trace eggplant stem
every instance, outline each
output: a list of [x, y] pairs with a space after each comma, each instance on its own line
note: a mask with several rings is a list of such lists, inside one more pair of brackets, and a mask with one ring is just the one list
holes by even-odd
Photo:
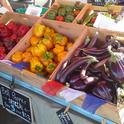
[[110, 53], [112, 62], [114, 62], [114, 63], [124, 58], [124, 54], [117, 52], [113, 52], [112, 50], [112, 46], [110, 44], [108, 47], [108, 52]]

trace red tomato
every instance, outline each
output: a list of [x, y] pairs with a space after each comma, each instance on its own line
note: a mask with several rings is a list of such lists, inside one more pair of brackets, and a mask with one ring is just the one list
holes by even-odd
[[59, 21], [64, 21], [64, 17], [62, 16], [56, 16], [56, 20]]

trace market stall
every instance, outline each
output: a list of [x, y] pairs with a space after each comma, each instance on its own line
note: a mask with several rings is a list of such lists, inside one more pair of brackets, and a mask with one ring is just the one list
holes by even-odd
[[[0, 18], [0, 39], [1, 37], [0, 46], [0, 75], [2, 82], [0, 82], [1, 96], [1, 100], [0, 104], [9, 111], [14, 114], [15, 114], [26, 121], [33, 124], [50, 123], [61, 124], [68, 124], [97, 123], [95, 122], [111, 124], [117, 123], [120, 124], [124, 124], [124, 114], [123, 110], [124, 106], [123, 93], [124, 95], [123, 82], [124, 77], [123, 68], [123, 55], [124, 57], [123, 48], [124, 33], [123, 26], [124, 23], [123, 18], [123, 7], [112, 5], [105, 7], [94, 6], [90, 4], [78, 2], [68, 2], [58, 0], [58, 1], [54, 3], [42, 17], [38, 17], [24, 14], [11, 13], [7, 13]], [[86, 121], [83, 116], [87, 117], [95, 121]], [[52, 116], [52, 118], [48, 119], [47, 118]]]

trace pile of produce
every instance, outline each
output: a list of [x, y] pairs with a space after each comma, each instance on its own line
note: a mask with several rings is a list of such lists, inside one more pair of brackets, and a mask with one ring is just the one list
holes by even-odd
[[16, 24], [15, 22], [11, 21], [7, 24], [6, 25], [1, 23], [0, 26], [0, 60], [3, 59], [4, 59], [4, 58], [8, 52], [12, 50], [12, 49], [20, 40], [29, 30], [30, 28], [29, 26], [20, 24]]
[[12, 56], [11, 59], [14, 63], [26, 62], [30, 64], [30, 66], [29, 70], [34, 73], [39, 74], [46, 76], [48, 76], [53, 72], [56, 67], [66, 55], [70, 48], [72, 47], [73, 43], [65, 36], [61, 34], [54, 31], [53, 29], [41, 24], [35, 24], [33, 31], [33, 33], [30, 40], [30, 44], [31, 44], [29, 48], [27, 48], [24, 52], [20, 51], [15, 52]]
[[[100, 13], [106, 16], [111, 18], [112, 19], [116, 19], [118, 17], [118, 13], [117, 13], [110, 11], [104, 11], [106, 12], [102, 11], [98, 11], [94, 10], [92, 11], [91, 11], [87, 17], [83, 20], [79, 20], [78, 23], [83, 23], [88, 26], [94, 27], [93, 26], [93, 25], [99, 13]], [[82, 22], [82, 21], [83, 21], [84, 22]]]
[[77, 90], [84, 91], [88, 93], [111, 102], [116, 103], [117, 101], [117, 94], [116, 92], [118, 87], [121, 87], [124, 82], [124, 50], [123, 45], [112, 36], [110, 35], [106, 36], [104, 43], [102, 45], [98, 45], [100, 42], [98, 38], [99, 34], [97, 31], [95, 35], [92, 39], [87, 38], [85, 42], [80, 46], [77, 49], [72, 56], [71, 56], [66, 60], [64, 61], [56, 75], [55, 79], [61, 83], [66, 84], [67, 84], [72, 88]]
[[83, 6], [80, 2], [76, 2], [74, 6], [64, 5], [60, 5], [56, 6], [49, 11], [46, 17], [47, 19], [61, 21], [69, 22], [73, 22], [73, 21], [78, 14], [79, 14], [83, 7]]

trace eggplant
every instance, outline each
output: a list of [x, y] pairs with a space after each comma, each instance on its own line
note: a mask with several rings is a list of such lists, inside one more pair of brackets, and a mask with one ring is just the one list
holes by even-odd
[[77, 81], [81, 79], [79, 73], [76, 75], [72, 75], [70, 76], [70, 80], [67, 82], [70, 84], [76, 83]]
[[74, 54], [74, 56], [79, 56], [81, 51], [81, 49], [85, 48], [89, 45], [90, 41], [87, 37], [86, 39], [83, 44], [84, 45], [80, 45], [76, 50]]
[[70, 85], [70, 87], [76, 90], [85, 91], [85, 90], [87, 87], [87, 85], [82, 81], [84, 80], [78, 80], [78, 81]]
[[94, 66], [94, 69], [96, 69], [102, 66], [107, 63], [107, 61], [110, 59], [108, 58], [102, 60]]
[[95, 45], [98, 38], [99, 32], [96, 32], [94, 36], [88, 45], [87, 48], [91, 48], [95, 46], [93, 45]]
[[83, 51], [83, 53], [87, 55], [95, 56], [95, 57], [103, 55], [108, 53], [107, 48], [103, 49], [99, 49], [95, 48], [96, 49], [89, 48], [91, 49], [86, 48], [81, 50]]
[[114, 83], [114, 79], [113, 81], [112, 78], [107, 74], [103, 71], [101, 77], [103, 79], [108, 82]]
[[69, 63], [69, 60], [65, 60], [67, 61], [63, 61], [59, 69], [57, 74], [56, 75], [55, 79], [58, 81], [61, 76], [61, 73], [64, 68], [66, 68]]
[[112, 50], [112, 46], [108, 46], [108, 49], [111, 55], [111, 56], [108, 63], [109, 70], [111, 74], [111, 75], [116, 81], [120, 83], [124, 83], [124, 53], [118, 52], [113, 52]]
[[111, 84], [106, 82], [106, 81], [102, 81], [98, 82], [98, 83], [92, 90], [92, 94], [100, 98], [104, 99], [108, 101], [112, 101], [113, 100], [113, 96], [115, 95], [113, 91], [116, 90], [112, 88], [114, 87], [111, 85], [109, 85]]
[[84, 81], [85, 84], [91, 84], [97, 82], [98, 78], [96, 77], [87, 77]]
[[86, 56], [88, 57], [83, 57], [78, 60], [75, 61], [68, 66], [63, 70], [61, 74], [61, 78], [58, 80], [62, 83], [66, 82], [66, 79], [68, 76], [70, 74], [77, 68], [86, 63], [90, 63], [97, 62], [96, 58], [92, 56]]
[[89, 68], [90, 63], [86, 63], [82, 65], [80, 73], [80, 78], [83, 80], [87, 78], [88, 76], [86, 74], [88, 66]]

